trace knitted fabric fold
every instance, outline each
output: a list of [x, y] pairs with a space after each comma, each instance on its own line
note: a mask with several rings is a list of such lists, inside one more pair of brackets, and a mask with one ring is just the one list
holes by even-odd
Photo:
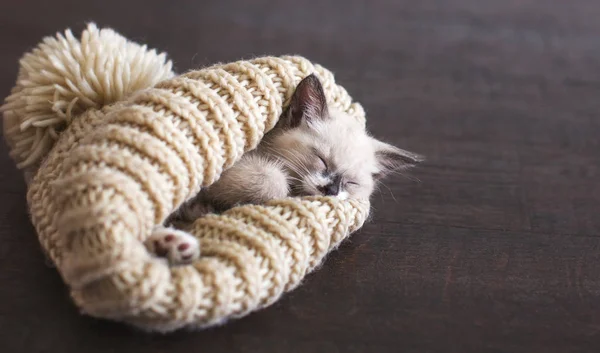
[[284, 293], [296, 287], [308, 272], [321, 263], [328, 252], [365, 222], [369, 209], [368, 202], [324, 197], [290, 198], [272, 201], [266, 205], [248, 205], [234, 208], [220, 215], [208, 215], [196, 221], [189, 232], [199, 239], [202, 256], [191, 265], [174, 267], [148, 253], [143, 242], [160, 223], [183, 202], [217, 180], [222, 172], [259, 143], [263, 135], [273, 127], [299, 81], [313, 72], [321, 79], [329, 104], [364, 122], [364, 111], [334, 79], [331, 72], [299, 56], [267, 57], [216, 65], [175, 77], [165, 56], [125, 39], [114, 31], [90, 25], [78, 41], [69, 33], [46, 39], [38, 48], [23, 57], [17, 84], [3, 107], [6, 139], [16, 162], [29, 176], [28, 202], [32, 219], [41, 244], [70, 288], [74, 302], [85, 313], [96, 317], [122, 321], [147, 330], [167, 332], [187, 326], [204, 327], [242, 316], [272, 303]]

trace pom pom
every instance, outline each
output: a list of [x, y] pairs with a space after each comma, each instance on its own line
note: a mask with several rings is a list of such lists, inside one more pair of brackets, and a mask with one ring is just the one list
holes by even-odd
[[58, 33], [55, 37], [46, 37], [39, 46], [22, 57], [16, 85], [0, 110], [4, 116], [4, 134], [11, 151], [11, 155], [18, 167], [32, 173], [52, 147], [59, 135], [76, 116], [89, 109], [99, 109], [106, 105], [122, 100], [133, 92], [150, 87], [163, 80], [173, 77], [172, 64], [164, 53], [160, 53], [128, 40], [111, 29], [98, 29], [95, 24], [89, 24], [78, 41], [69, 29], [63, 34]]

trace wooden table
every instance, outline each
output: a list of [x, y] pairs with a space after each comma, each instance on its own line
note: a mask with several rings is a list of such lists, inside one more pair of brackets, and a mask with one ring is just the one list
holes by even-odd
[[370, 128], [376, 136], [427, 156], [428, 162], [407, 177], [394, 178], [374, 196], [374, 219], [331, 255], [322, 268], [274, 306], [223, 327], [200, 332], [158, 336], [143, 335], [123, 326], [78, 315], [57, 272], [45, 263], [26, 213], [25, 186], [3, 143], [0, 151], [0, 352], [134, 352], [344, 352], [593, 352], [600, 348], [600, 84], [600, 3], [593, 0], [551, 1], [535, 0], [321, 1], [310, 6], [294, 0], [182, 1], [134, 0], [129, 1], [5, 0], [0, 5], [0, 96], [7, 96], [16, 79], [18, 57], [46, 36], [69, 26], [79, 32], [89, 19], [169, 53], [179, 72], [216, 62], [267, 54], [299, 53], [335, 71], [337, 78], [367, 109]]

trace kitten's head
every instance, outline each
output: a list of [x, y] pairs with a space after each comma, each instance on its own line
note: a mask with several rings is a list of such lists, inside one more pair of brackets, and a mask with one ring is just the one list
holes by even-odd
[[343, 199], [350, 197], [368, 199], [372, 193], [377, 182], [390, 173], [413, 166], [423, 159], [419, 156], [370, 137], [364, 127], [358, 120], [344, 113], [328, 108], [323, 89], [319, 80], [315, 75], [310, 75], [301, 81], [291, 99], [290, 104], [281, 116], [276, 128], [263, 139], [265, 151], [276, 156], [290, 174], [290, 186], [293, 194], [298, 196], [307, 195], [326, 195], [337, 196]]

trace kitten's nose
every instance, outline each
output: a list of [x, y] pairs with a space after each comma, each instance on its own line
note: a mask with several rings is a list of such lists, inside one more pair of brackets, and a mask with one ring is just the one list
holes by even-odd
[[334, 178], [332, 182], [320, 188], [320, 191], [326, 196], [335, 196], [339, 194], [341, 182], [341, 178]]

